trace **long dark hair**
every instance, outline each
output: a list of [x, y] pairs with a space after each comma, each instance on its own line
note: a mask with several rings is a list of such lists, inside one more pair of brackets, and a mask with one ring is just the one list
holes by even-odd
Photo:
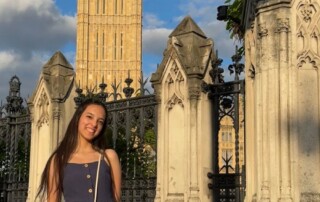
[[[64, 168], [68, 161], [71, 155], [75, 151], [78, 141], [78, 130], [79, 120], [81, 116], [85, 110], [89, 105], [97, 105], [102, 106], [105, 111], [105, 114], [107, 114], [107, 110], [105, 105], [97, 99], [89, 98], [79, 105], [74, 114], [68, 126], [63, 139], [60, 143], [56, 149], [49, 158], [47, 162], [41, 178], [40, 185], [37, 194], [36, 198], [40, 196], [42, 199], [48, 191], [56, 191], [58, 195], [58, 202], [61, 202], [61, 198], [63, 190], [63, 174]], [[107, 149], [107, 144], [105, 136], [106, 126], [106, 119], [99, 135], [93, 139], [92, 144], [94, 149], [100, 152]], [[50, 175], [50, 166], [53, 160], [54, 162], [54, 179], [57, 184], [57, 190], [48, 190], [49, 179]]]

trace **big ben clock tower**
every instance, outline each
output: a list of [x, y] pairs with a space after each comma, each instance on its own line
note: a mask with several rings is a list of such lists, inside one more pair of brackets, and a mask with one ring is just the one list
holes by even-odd
[[83, 89], [87, 88], [92, 89], [98, 85], [103, 81], [108, 84], [108, 91], [110, 91], [110, 84], [116, 82], [117, 84], [121, 83], [120, 90], [125, 86], [124, 81], [129, 75], [133, 80], [132, 87], [137, 89], [138, 81], [141, 75], [142, 23], [142, 0], [77, 0], [77, 19], [76, 64], [76, 83]]

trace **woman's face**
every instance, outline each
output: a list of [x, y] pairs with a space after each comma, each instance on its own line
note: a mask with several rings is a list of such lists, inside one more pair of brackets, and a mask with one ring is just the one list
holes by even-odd
[[90, 142], [91, 141], [97, 136], [98, 136], [102, 128], [105, 121], [106, 114], [104, 109], [101, 105], [92, 104], [87, 106], [87, 107], [82, 114], [79, 120], [78, 128], [78, 132], [79, 138], [83, 139]]

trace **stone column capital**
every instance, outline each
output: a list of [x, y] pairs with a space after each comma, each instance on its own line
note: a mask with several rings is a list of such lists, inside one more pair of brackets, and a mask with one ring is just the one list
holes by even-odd
[[53, 114], [53, 119], [59, 119], [61, 115], [61, 110], [57, 107], [55, 107], [52, 112]]
[[278, 18], [277, 21], [277, 25], [276, 32], [279, 33], [283, 32], [288, 33], [290, 30], [289, 19], [287, 18]]
[[189, 87], [188, 91], [189, 93], [189, 99], [192, 100], [198, 100], [200, 96], [201, 89], [198, 85], [197, 87]]
[[192, 77], [188, 79], [188, 87], [189, 99], [192, 100], [198, 100], [200, 96], [201, 90], [202, 78], [198, 77]]

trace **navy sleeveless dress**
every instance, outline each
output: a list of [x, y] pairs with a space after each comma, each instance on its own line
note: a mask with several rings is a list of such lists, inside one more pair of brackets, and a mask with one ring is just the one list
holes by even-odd
[[[98, 161], [95, 162], [82, 164], [72, 163], [68, 163], [64, 169], [63, 190], [63, 195], [66, 202], [93, 202], [94, 200], [96, 175], [97, 171]], [[110, 168], [105, 161], [106, 160], [101, 160], [100, 166], [98, 186], [97, 197], [97, 202], [113, 202], [112, 185], [110, 172]]]

